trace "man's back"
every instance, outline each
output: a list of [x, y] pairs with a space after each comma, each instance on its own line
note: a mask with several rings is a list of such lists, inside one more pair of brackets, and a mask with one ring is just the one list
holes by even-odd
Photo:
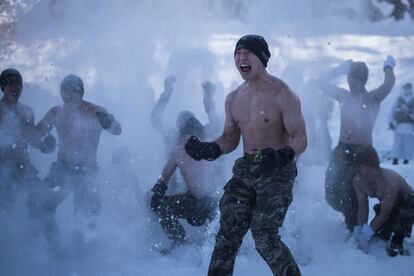
[[222, 182], [218, 180], [221, 176], [221, 171], [217, 168], [217, 164], [207, 161], [200, 161], [198, 162], [191, 158], [186, 152], [183, 144], [179, 144], [170, 154], [174, 155], [175, 161], [183, 177], [185, 183], [189, 190], [195, 195], [199, 198], [207, 196], [212, 196], [214, 197], [217, 191], [217, 186]]

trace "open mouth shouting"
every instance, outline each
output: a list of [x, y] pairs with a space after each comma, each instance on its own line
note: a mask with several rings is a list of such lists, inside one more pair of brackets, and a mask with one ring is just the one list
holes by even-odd
[[240, 64], [240, 70], [244, 73], [249, 73], [251, 70], [251, 66], [246, 64]]

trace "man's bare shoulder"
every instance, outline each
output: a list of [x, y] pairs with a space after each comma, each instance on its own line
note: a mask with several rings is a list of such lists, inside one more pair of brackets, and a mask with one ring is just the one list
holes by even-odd
[[62, 106], [55, 106], [51, 108], [50, 108], [47, 113], [47, 114], [58, 115], [62, 110]]
[[30, 107], [24, 104], [20, 103], [18, 103], [18, 109], [21, 114], [26, 115], [30, 115], [34, 114], [33, 109]]
[[401, 175], [394, 171], [390, 169], [387, 169], [383, 168], [383, 173], [385, 177], [386, 182], [386, 186], [398, 186], [402, 187], [403, 186], [407, 186], [408, 188], [409, 184], [406, 181]]
[[242, 89], [242, 85], [241, 85], [229, 93], [226, 97], [226, 105], [231, 105], [234, 101], [237, 96], [241, 93]]
[[276, 77], [273, 77], [271, 88], [272, 93], [277, 97], [279, 102], [285, 103], [288, 106], [296, 105], [300, 104], [300, 100], [297, 94], [293, 91], [290, 88], [285, 82], [280, 79]]

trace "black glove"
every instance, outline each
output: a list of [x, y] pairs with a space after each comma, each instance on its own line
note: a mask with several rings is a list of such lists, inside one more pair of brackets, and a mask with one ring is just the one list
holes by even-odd
[[284, 148], [277, 150], [270, 148], [263, 149], [260, 153], [261, 157], [260, 165], [257, 167], [256, 173], [258, 176], [269, 175], [277, 168], [281, 168], [291, 163], [295, 156], [294, 150], [289, 146], [285, 146]]
[[110, 128], [112, 123], [114, 119], [113, 115], [110, 115], [104, 112], [98, 112], [100, 111], [96, 112], [96, 115], [103, 129], [106, 129]]
[[54, 151], [56, 147], [57, 141], [56, 143], [56, 138], [52, 135], [51, 134], [47, 134], [46, 136], [42, 138], [40, 148], [39, 148], [42, 153], [50, 153]]
[[203, 159], [211, 161], [216, 159], [223, 153], [218, 144], [214, 142], [200, 142], [197, 137], [193, 136], [191, 136], [187, 141], [185, 145], [185, 149], [189, 156], [191, 156], [194, 160], [199, 161]]
[[168, 187], [167, 188], [167, 183], [161, 179], [158, 179], [157, 183], [155, 184], [151, 190], [153, 193], [153, 195], [151, 199], [151, 209], [155, 211], [157, 210], [163, 198], [164, 197]]

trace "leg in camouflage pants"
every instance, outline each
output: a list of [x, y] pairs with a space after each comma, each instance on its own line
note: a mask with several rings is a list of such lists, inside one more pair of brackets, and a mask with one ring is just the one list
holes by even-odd
[[325, 197], [328, 204], [334, 209], [342, 213], [345, 219], [346, 226], [351, 232], [357, 223], [357, 217], [358, 205], [355, 191], [353, 187], [353, 179], [356, 174], [355, 159], [357, 150], [363, 147], [368, 147], [363, 145], [349, 144], [339, 142], [337, 146], [333, 151], [330, 158], [330, 162], [327, 169], [325, 179]]
[[292, 200], [292, 191], [294, 179], [296, 175], [296, 166], [292, 164], [274, 172], [271, 176], [255, 179], [252, 173], [259, 163], [250, 163], [240, 157], [233, 169], [234, 176], [226, 185], [224, 194], [220, 202], [220, 229], [216, 237], [216, 243], [209, 269], [208, 276], [225, 276], [232, 275], [236, 256], [242, 241], [243, 237], [250, 228], [255, 242], [256, 249], [267, 263], [274, 274], [279, 276], [292, 276], [301, 275], [298, 267], [286, 245], [280, 239], [278, 229], [282, 226], [285, 215]]

